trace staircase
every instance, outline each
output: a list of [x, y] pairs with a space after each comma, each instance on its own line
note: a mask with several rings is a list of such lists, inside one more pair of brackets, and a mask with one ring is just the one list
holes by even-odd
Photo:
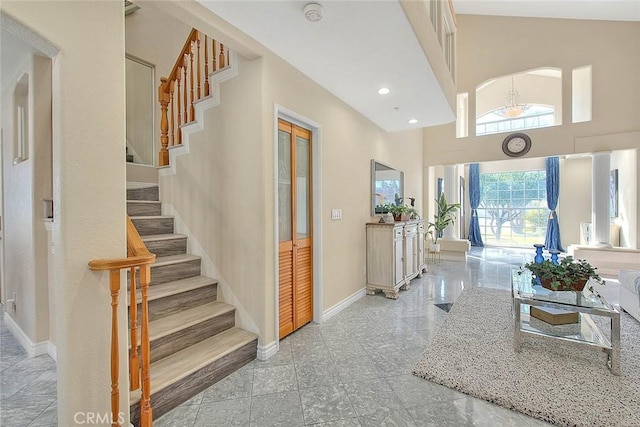
[[[161, 215], [161, 204], [157, 185], [127, 185], [127, 211], [148, 249], [157, 256], [155, 264], [151, 265], [151, 280], [149, 288], [149, 315], [151, 402], [154, 419], [159, 417], [254, 359], [257, 351], [257, 335], [235, 326], [235, 307], [217, 300], [217, 280], [201, 275], [201, 258], [187, 253], [187, 236], [174, 233], [174, 217]], [[139, 425], [139, 410], [140, 390], [131, 393], [131, 423]]]

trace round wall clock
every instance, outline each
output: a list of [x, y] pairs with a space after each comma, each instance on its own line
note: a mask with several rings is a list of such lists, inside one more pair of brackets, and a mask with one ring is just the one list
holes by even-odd
[[519, 157], [524, 155], [530, 150], [531, 146], [531, 138], [527, 135], [523, 133], [514, 133], [507, 136], [504, 140], [502, 144], [502, 149], [505, 154], [511, 157]]

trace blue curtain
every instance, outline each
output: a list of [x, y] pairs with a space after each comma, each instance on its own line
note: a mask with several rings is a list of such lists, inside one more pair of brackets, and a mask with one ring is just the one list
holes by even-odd
[[469, 232], [469, 240], [472, 246], [484, 247], [481, 235], [477, 214], [477, 209], [480, 203], [480, 188], [479, 165], [477, 162], [469, 165], [469, 190], [471, 213]]
[[549, 157], [545, 159], [546, 167], [546, 181], [547, 203], [550, 211], [546, 234], [545, 244], [546, 250], [559, 250], [565, 252], [561, 245], [559, 225], [556, 211], [559, 195], [559, 157]]

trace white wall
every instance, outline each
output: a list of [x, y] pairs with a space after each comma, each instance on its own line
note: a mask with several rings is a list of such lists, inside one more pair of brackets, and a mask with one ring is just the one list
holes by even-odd
[[638, 150], [622, 150], [612, 152], [611, 159], [611, 170], [618, 169], [618, 198], [619, 216], [612, 221], [620, 227], [620, 247], [638, 248], [637, 227], [632, 226], [638, 222], [637, 206], [638, 202]]
[[[55, 201], [55, 221], [53, 225], [55, 287], [59, 314], [56, 319], [58, 395], [58, 425], [75, 425], [74, 416], [77, 412], [110, 413], [110, 298], [108, 273], [90, 271], [87, 266], [88, 260], [102, 258], [126, 257], [125, 199], [125, 168], [123, 158], [125, 134], [124, 59], [124, 20], [121, 0], [97, 2], [45, 2], [2, 1], [3, 12], [32, 29], [25, 36], [41, 41], [55, 57], [53, 72], [53, 194]], [[120, 296], [120, 402], [128, 423], [128, 398], [127, 381], [126, 292]]]

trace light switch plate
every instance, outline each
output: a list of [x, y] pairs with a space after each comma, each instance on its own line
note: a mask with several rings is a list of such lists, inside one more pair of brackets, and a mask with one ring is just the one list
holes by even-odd
[[342, 210], [340, 209], [332, 209], [331, 214], [331, 219], [334, 220], [341, 220], [342, 218]]

